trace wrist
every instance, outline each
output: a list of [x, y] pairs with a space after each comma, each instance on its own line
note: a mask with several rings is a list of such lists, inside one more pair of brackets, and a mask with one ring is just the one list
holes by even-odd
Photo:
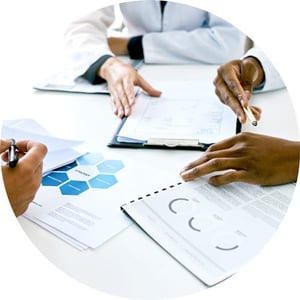
[[253, 87], [256, 87], [264, 83], [265, 79], [265, 75], [264, 70], [259, 60], [252, 56], [250, 56], [243, 59], [245, 61], [249, 64], [253, 66], [253, 68], [255, 71], [253, 78]]
[[286, 178], [286, 182], [296, 182], [297, 180], [299, 168], [299, 162], [300, 146], [300, 142], [296, 141], [286, 141], [282, 143], [282, 148], [283, 148], [285, 152], [285, 159], [280, 160], [283, 166], [284, 166], [282, 170], [280, 170], [282, 174], [285, 174]]
[[100, 76], [102, 78], [106, 79], [107, 75], [109, 71], [113, 65], [118, 59], [115, 57], [111, 57], [107, 59], [102, 65], [98, 71], [98, 76]]

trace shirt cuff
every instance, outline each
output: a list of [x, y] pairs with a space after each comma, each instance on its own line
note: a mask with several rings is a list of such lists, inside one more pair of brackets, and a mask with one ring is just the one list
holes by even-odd
[[99, 84], [106, 82], [104, 81], [106, 80], [101, 77], [97, 75], [98, 71], [108, 58], [113, 57], [110, 55], [102, 55], [98, 60], [94, 62], [82, 76], [83, 78], [87, 79], [92, 85]]
[[128, 52], [131, 59], [142, 59], [144, 58], [144, 54], [142, 41], [143, 35], [139, 35], [141, 36], [137, 36], [130, 38], [130, 39], [127, 46]]

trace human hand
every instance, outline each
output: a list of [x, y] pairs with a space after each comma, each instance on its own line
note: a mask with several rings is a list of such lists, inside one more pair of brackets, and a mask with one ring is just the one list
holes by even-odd
[[217, 143], [209, 147], [207, 151], [198, 159], [186, 166], [180, 173], [181, 176], [184, 181], [190, 181], [198, 177], [213, 173], [219, 171], [228, 171], [218, 175], [214, 175], [209, 178], [209, 183], [216, 186], [222, 185], [237, 181], [263, 185], [273, 185], [291, 182], [297, 180], [299, 161], [300, 143], [263, 135], [244, 132], [230, 138]]
[[[262, 83], [264, 79], [264, 71], [258, 61], [253, 57], [248, 57], [241, 60], [233, 60], [220, 66], [218, 69], [217, 75], [214, 80], [215, 92], [222, 102], [230, 107], [238, 117], [241, 123], [246, 123], [246, 115], [243, 109], [244, 108], [248, 107], [253, 89], [255, 87]], [[259, 120], [261, 115], [261, 109], [255, 106], [250, 106], [251, 109], [256, 119]]]
[[127, 45], [128, 47], [129, 38], [123, 37], [110, 37], [106, 40], [108, 40], [108, 44], [112, 52], [116, 55], [128, 55], [128, 50]]
[[131, 109], [135, 102], [135, 93], [134, 86], [139, 86], [151, 96], [159, 97], [161, 94], [161, 92], [155, 89], [146, 81], [143, 78], [133, 67], [123, 62], [115, 57], [111, 57], [107, 59], [100, 69], [98, 75], [105, 79], [107, 82], [111, 97], [112, 101], [113, 108], [113, 112], [121, 118], [125, 116], [129, 116], [131, 112]]
[[[17, 165], [13, 168], [11, 168], [7, 165], [2, 166], [2, 170], [3, 180], [9, 201], [16, 216], [23, 214], [32, 200], [33, 200], [41, 182], [42, 174], [42, 163], [47, 151], [46, 146], [40, 143], [24, 140], [15, 142], [18, 150], [17, 154], [19, 158]], [[10, 145], [10, 140], [1, 140], [0, 149], [1, 156], [3, 161], [8, 161], [8, 149]]]

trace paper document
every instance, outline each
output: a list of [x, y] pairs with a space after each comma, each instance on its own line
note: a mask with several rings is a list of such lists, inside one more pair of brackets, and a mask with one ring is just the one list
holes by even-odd
[[[136, 157], [120, 153], [116, 156], [114, 151], [105, 152], [106, 148], [100, 153], [89, 152], [80, 157], [74, 162], [61, 168], [54, 170], [43, 177], [42, 183], [34, 200], [30, 205], [24, 216], [61, 239], [80, 250], [98, 247], [133, 223], [120, 209], [121, 205], [125, 203], [124, 195], [130, 198], [143, 194], [147, 190], [151, 190], [161, 182], [166, 180], [167, 174], [170, 181], [178, 178], [178, 174], [171, 174], [163, 169], [158, 172], [154, 164], [142, 161], [143, 167], [136, 162]], [[146, 179], [149, 173], [156, 174], [150, 181]]]
[[74, 80], [72, 77], [68, 77], [67, 74], [62, 73], [58, 73], [48, 77], [39, 82], [34, 85], [34, 88], [38, 90], [59, 91], [72, 92], [77, 93], [100, 94], [109, 94], [109, 91], [106, 82], [99, 84], [91, 84], [89, 81], [82, 77], [79, 77]]
[[272, 236], [281, 222], [287, 210], [295, 189], [295, 183], [271, 187], [263, 187], [241, 183], [234, 183], [220, 187], [215, 187], [207, 183], [204, 178], [196, 181], [176, 184], [151, 193], [145, 197], [128, 203], [122, 206], [123, 210], [147, 233], [170, 254], [186, 268], [207, 285], [211, 286], [227, 278], [232, 275], [251, 259], [255, 257]]
[[120, 196], [120, 188], [126, 184], [126, 166], [122, 160], [111, 157], [105, 157], [100, 153], [86, 153], [74, 162], [51, 172], [44, 176], [42, 182], [41, 186], [34, 200], [29, 206], [24, 216], [51, 232], [80, 250], [97, 247], [113, 236], [126, 228], [132, 223], [120, 210], [120, 206], [123, 200]]
[[78, 141], [55, 137], [48, 132], [33, 119], [16, 119], [12, 120], [4, 120], [3, 123], [1, 136], [5, 139], [13, 138], [16, 140], [31, 140], [39, 142], [44, 144], [47, 146], [48, 150], [43, 162], [43, 175], [50, 171], [56, 168], [64, 165], [69, 163], [73, 161], [84, 153], [84, 151], [78, 149], [79, 146], [83, 144], [83, 141]]
[[162, 139], [196, 140], [201, 143], [210, 144], [229, 137], [236, 134], [236, 128], [237, 122], [236, 117], [232, 111], [226, 106], [222, 104], [214, 93], [213, 85], [210, 81], [205, 82], [193, 80], [195, 81], [183, 81], [177, 82], [169, 81], [153, 83], [154, 86], [162, 91], [161, 97], [152, 97], [142, 91], [138, 96], [137, 101], [133, 108], [133, 111], [124, 124], [118, 134], [118, 142], [129, 142], [148, 141], [151, 139]]

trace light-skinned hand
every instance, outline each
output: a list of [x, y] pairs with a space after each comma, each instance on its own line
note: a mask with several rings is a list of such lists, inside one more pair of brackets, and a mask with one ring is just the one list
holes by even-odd
[[125, 116], [130, 116], [132, 107], [134, 105], [136, 100], [135, 95], [135, 91], [134, 87], [137, 86], [141, 88], [150, 95], [155, 97], [159, 97], [161, 95], [161, 91], [154, 89], [133, 67], [123, 62], [116, 57], [111, 57], [107, 59], [100, 69], [98, 75], [105, 79], [107, 82], [111, 97], [113, 109], [114, 114], [121, 118]]
[[[18, 150], [17, 154], [19, 158], [17, 165], [13, 168], [11, 168], [7, 165], [2, 165], [2, 174], [5, 187], [9, 201], [16, 216], [23, 214], [32, 200], [33, 200], [41, 182], [42, 176], [42, 172], [43, 160], [47, 152], [47, 147], [43, 144], [27, 140], [16, 141], [16, 146]], [[10, 140], [1, 140], [0, 145], [0, 150], [2, 161], [8, 161], [8, 149], [11, 143]]]

